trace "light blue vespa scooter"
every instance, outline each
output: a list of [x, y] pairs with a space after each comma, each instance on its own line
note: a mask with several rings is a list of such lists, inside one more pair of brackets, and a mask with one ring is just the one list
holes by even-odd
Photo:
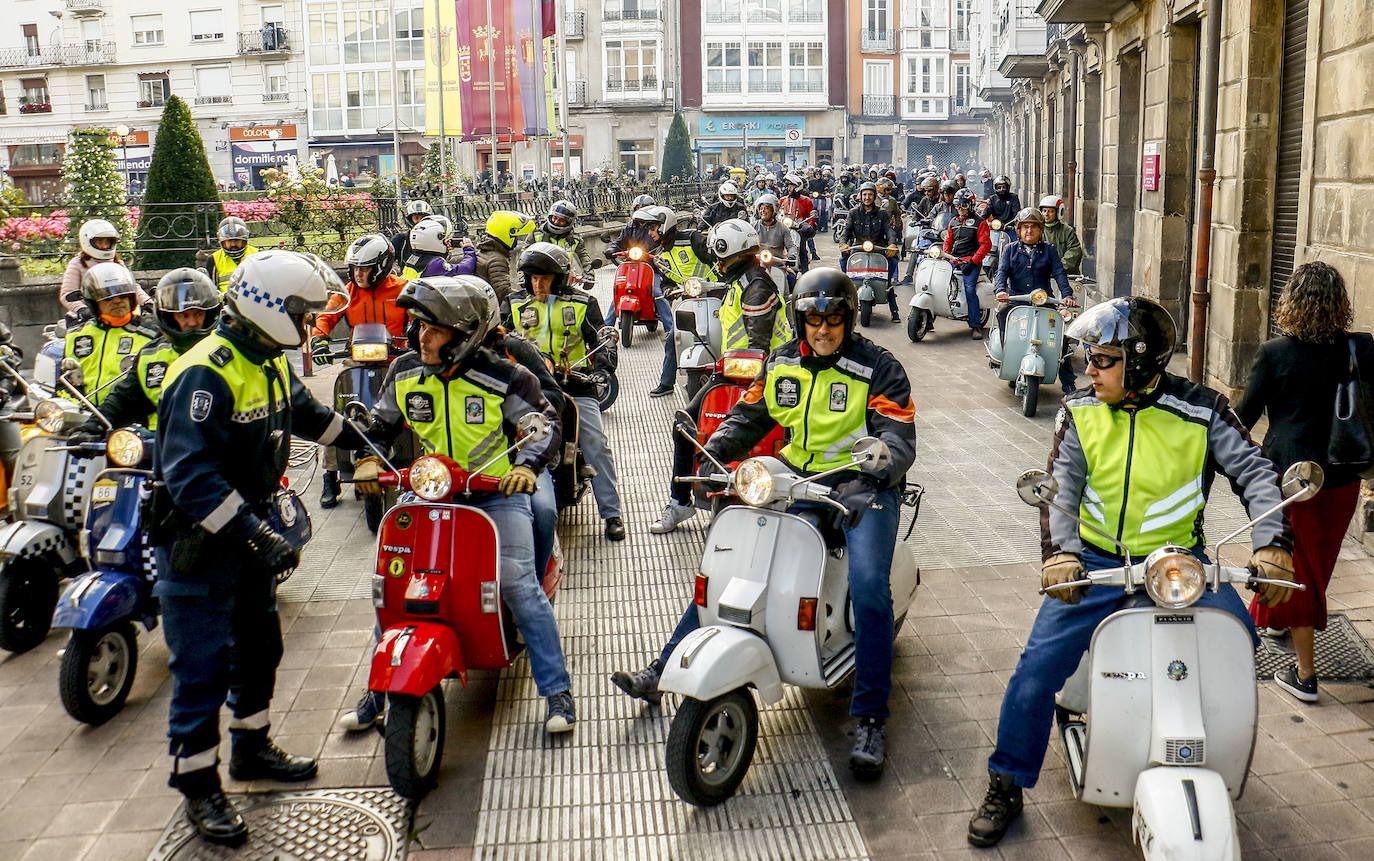
[[985, 342], [990, 366], [996, 372], [999, 379], [1014, 383], [1015, 394], [1022, 400], [1023, 415], [1030, 418], [1036, 414], [1040, 386], [1047, 374], [1057, 370], [1064, 347], [1064, 331], [1072, 315], [1071, 311], [1061, 310], [1062, 300], [1043, 289], [1037, 289], [1029, 294], [1010, 296], [1011, 309], [1006, 318], [1006, 340], [1004, 345], [1001, 330], [994, 328]]

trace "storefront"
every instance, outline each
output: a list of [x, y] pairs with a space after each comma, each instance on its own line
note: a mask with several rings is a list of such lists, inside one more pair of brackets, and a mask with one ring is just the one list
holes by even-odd
[[[568, 138], [567, 145], [568, 159], [570, 163], [571, 175], [575, 177], [580, 175], [583, 169], [583, 136], [579, 134], [570, 134]], [[552, 176], [563, 176], [564, 139], [560, 136], [551, 140], [549, 148]]]
[[[391, 137], [374, 139], [337, 141], [313, 140], [310, 145], [310, 156], [322, 166], [326, 165], [329, 156], [333, 155], [340, 180], [351, 176], [355, 182], [361, 179], [365, 185], [370, 178], [373, 182], [386, 183], [390, 181], [397, 169], [396, 160], [397, 153]], [[400, 143], [401, 170], [403, 175], [418, 173], [422, 165], [426, 147], [415, 141], [403, 139]]]
[[116, 166], [124, 180], [130, 194], [140, 194], [146, 189], [148, 173], [151, 164], [152, 150], [149, 131], [131, 131], [121, 139], [117, 134], [110, 137], [115, 146], [115, 158]]
[[259, 189], [265, 188], [264, 172], [271, 167], [285, 167], [290, 156], [296, 153], [297, 128], [295, 124], [255, 125], [244, 127], [231, 127], [229, 131], [233, 180], [239, 187]]
[[797, 169], [834, 162], [834, 137], [813, 127], [808, 131], [809, 124], [807, 115], [759, 116], [726, 116], [706, 114], [699, 117], [694, 151], [699, 171], [709, 171], [717, 165]]

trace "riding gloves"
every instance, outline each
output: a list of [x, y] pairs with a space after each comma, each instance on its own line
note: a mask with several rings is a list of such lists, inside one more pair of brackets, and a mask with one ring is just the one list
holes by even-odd
[[[1042, 589], [1048, 590], [1053, 586], [1082, 579], [1085, 571], [1078, 555], [1067, 553], [1059, 553], [1048, 558], [1042, 564]], [[1086, 587], [1079, 586], [1071, 589], [1055, 589], [1045, 592], [1050, 596], [1070, 604], [1077, 604], [1083, 596]]]
[[518, 465], [513, 467], [511, 471], [501, 478], [498, 483], [498, 488], [507, 498], [516, 493], [523, 493], [532, 494], [535, 490], [537, 478], [533, 470], [523, 465]]
[[330, 342], [328, 338], [324, 336], [314, 336], [310, 342], [310, 348], [312, 360], [315, 365], [324, 366], [332, 363], [333, 359], [330, 350]]
[[[1294, 577], [1294, 563], [1290, 552], [1274, 544], [1255, 550], [1250, 559], [1249, 566], [1259, 577], [1292, 581]], [[1265, 606], [1275, 606], [1289, 600], [1293, 591], [1292, 587], [1269, 583], [1257, 583], [1252, 586]]]
[[835, 486], [832, 497], [845, 507], [849, 513], [842, 518], [837, 516], [837, 525], [843, 528], [853, 529], [860, 523], [864, 515], [876, 497], [877, 489], [874, 480], [865, 474], [842, 482]]
[[382, 488], [377, 479], [382, 470], [382, 463], [379, 457], [369, 455], [359, 459], [354, 466], [353, 480], [359, 493], [372, 496], [380, 496], [383, 492]]

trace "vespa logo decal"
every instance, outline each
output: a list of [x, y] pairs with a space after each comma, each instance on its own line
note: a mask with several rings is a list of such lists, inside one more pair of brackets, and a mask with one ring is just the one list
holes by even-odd
[[383, 552], [394, 554], [408, 554], [412, 552], [412, 548], [404, 546], [389, 545], [385, 544], [382, 547]]
[[1137, 680], [1145, 680], [1148, 678], [1146, 673], [1142, 672], [1128, 671], [1102, 671], [1101, 676], [1107, 679], [1115, 679], [1132, 681]]
[[1185, 663], [1181, 660], [1175, 659], [1168, 664], [1166, 671], [1170, 679], [1174, 681], [1182, 681], [1188, 677], [1188, 669]]

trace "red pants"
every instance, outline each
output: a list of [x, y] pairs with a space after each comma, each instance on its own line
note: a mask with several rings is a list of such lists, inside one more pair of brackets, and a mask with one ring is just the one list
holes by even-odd
[[1307, 586], [1306, 591], [1295, 591], [1288, 601], [1275, 607], [1266, 607], [1253, 598], [1248, 609], [1257, 626], [1278, 628], [1309, 627], [1324, 631], [1327, 621], [1326, 590], [1336, 563], [1344, 535], [1358, 503], [1360, 481], [1355, 481], [1339, 487], [1324, 489], [1308, 501], [1295, 503], [1288, 510], [1294, 537], [1295, 580]]

